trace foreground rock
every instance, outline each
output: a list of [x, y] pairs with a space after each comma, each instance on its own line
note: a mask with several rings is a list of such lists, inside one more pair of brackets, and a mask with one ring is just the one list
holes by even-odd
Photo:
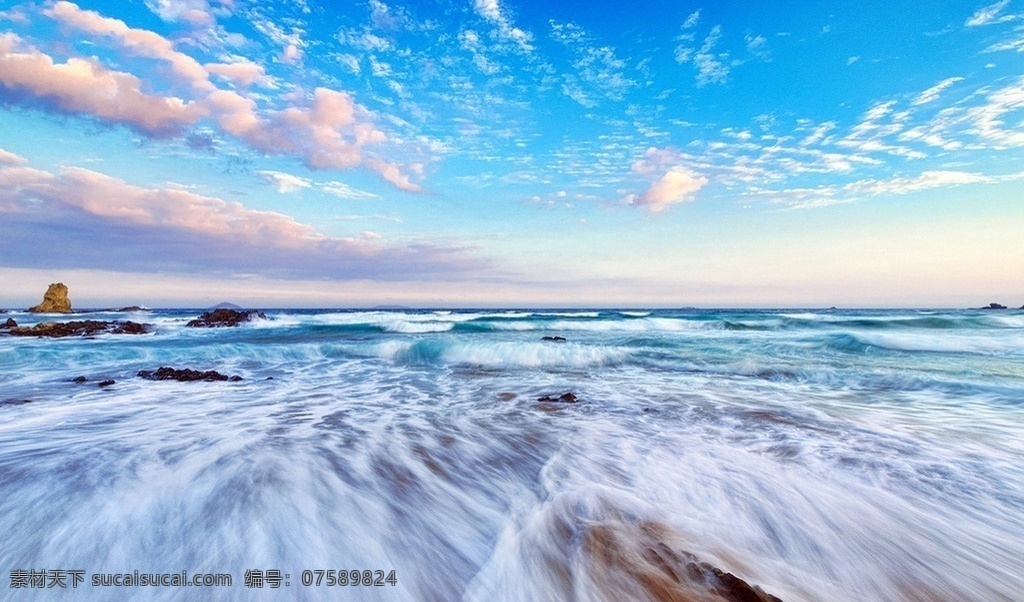
[[8, 318], [4, 323], [5, 324], [0, 325], [0, 329], [10, 329], [15, 328], [18, 326], [16, 321], [12, 318]]
[[71, 303], [68, 297], [68, 287], [62, 283], [51, 283], [44, 294], [43, 301], [39, 304], [26, 311], [33, 313], [72, 313]]
[[86, 320], [84, 321], [56, 322], [43, 322], [31, 327], [15, 327], [9, 329], [9, 333], [14, 336], [26, 336], [49, 337], [53, 338], [75, 336], [93, 336], [99, 334], [144, 334], [152, 331], [152, 326], [148, 324], [142, 324], [129, 321], [109, 321]]
[[235, 382], [243, 380], [240, 376], [234, 375], [230, 377], [213, 370], [207, 371], [201, 371], [189, 369], [176, 369], [169, 367], [161, 367], [154, 371], [144, 370], [138, 372], [137, 376], [149, 380], [174, 380], [182, 382], [205, 381], [209, 382], [218, 381], [230, 381]]
[[779, 598], [766, 592], [756, 585], [752, 585], [733, 574], [702, 560], [679, 546], [677, 535], [671, 527], [654, 521], [630, 522], [613, 520], [584, 526], [582, 534], [582, 551], [592, 579], [601, 591], [609, 595], [609, 599], [684, 602], [694, 601], [719, 602], [782, 602]]
[[261, 312], [257, 310], [245, 310], [241, 311], [225, 308], [220, 308], [212, 311], [204, 312], [199, 318], [192, 320], [185, 325], [189, 327], [233, 327], [245, 322], [254, 321], [258, 319], [266, 319], [266, 316]]

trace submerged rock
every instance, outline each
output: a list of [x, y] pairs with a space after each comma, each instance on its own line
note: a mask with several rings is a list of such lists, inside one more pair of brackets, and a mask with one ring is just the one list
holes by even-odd
[[231, 327], [238, 326], [240, 323], [252, 321], [259, 319], [266, 319], [266, 317], [262, 312], [253, 309], [240, 311], [227, 308], [220, 308], [212, 311], [204, 312], [199, 318], [189, 321], [185, 326], [192, 327]]
[[68, 287], [62, 283], [51, 283], [44, 294], [43, 301], [39, 304], [26, 311], [33, 313], [72, 313], [71, 303], [68, 297]]
[[105, 387], [115, 384], [115, 381], [112, 379], [108, 379], [102, 381], [97, 385], [102, 388]]
[[21, 399], [16, 398], [12, 399], [7, 399], [0, 402], [0, 406], [11, 405], [23, 405], [31, 402], [33, 400], [27, 399]]
[[73, 336], [90, 336], [98, 334], [143, 334], [151, 331], [151, 325], [126, 321], [122, 322], [116, 321], [111, 322], [94, 320], [86, 320], [84, 321], [56, 322], [42, 322], [31, 327], [19, 327], [11, 328], [9, 332], [14, 336], [34, 336], [55, 338]]
[[235, 382], [243, 380], [240, 376], [234, 375], [230, 377], [213, 370], [207, 371], [201, 371], [189, 369], [176, 369], [169, 367], [161, 367], [154, 371], [150, 370], [143, 370], [138, 372], [137, 376], [149, 380], [174, 380], [182, 382], [205, 381], [209, 382], [216, 381], [230, 381]]
[[678, 547], [677, 534], [668, 526], [654, 521], [644, 520], [633, 522], [613, 520], [584, 526], [582, 536], [582, 551], [591, 570], [591, 577], [599, 586], [600, 590], [619, 599], [637, 599], [636, 594], [642, 592], [647, 600], [680, 602], [696, 600], [722, 602], [782, 602], [780, 599], [728, 572], [699, 559], [696, 555]]
[[542, 402], [573, 403], [576, 403], [578, 400], [577, 396], [571, 392], [566, 392], [557, 397], [546, 395], [537, 399], [537, 401]]
[[564, 341], [568, 340], [564, 337], [560, 336], [546, 336], [542, 337], [543, 342], [544, 341]]

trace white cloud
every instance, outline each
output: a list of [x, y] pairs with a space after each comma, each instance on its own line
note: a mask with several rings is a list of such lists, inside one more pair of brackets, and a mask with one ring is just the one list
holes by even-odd
[[[682, 44], [675, 48], [675, 60], [680, 63], [692, 62], [697, 70], [696, 83], [698, 87], [703, 87], [710, 83], [726, 83], [730, 70], [728, 52], [715, 53], [715, 47], [721, 37], [721, 26], [716, 25], [711, 30], [699, 49]], [[686, 42], [692, 42], [692, 35], [686, 34], [678, 38]]]
[[295, 192], [311, 186], [310, 180], [282, 172], [265, 170], [256, 172], [263, 177], [264, 181], [273, 185], [279, 193], [285, 194]]
[[353, 199], [375, 199], [380, 198], [378, 195], [353, 188], [348, 185], [338, 181], [329, 181], [320, 185], [320, 189], [327, 193], [331, 194], [340, 198]]
[[972, 184], [987, 184], [1024, 179], [1024, 173], [1013, 174], [1005, 176], [987, 176], [982, 174], [951, 170], [922, 171], [918, 176], [902, 177], [898, 176], [887, 180], [868, 179], [855, 181], [841, 185], [823, 186], [811, 188], [798, 188], [779, 190], [758, 190], [748, 193], [749, 196], [760, 197], [798, 209], [818, 208], [836, 204], [854, 202], [862, 199], [898, 195], [904, 195], [929, 190], [953, 187]]
[[696, 26], [700, 18], [701, 10], [699, 9], [689, 15], [686, 19], [682, 25], [682, 29], [691, 29]]
[[514, 26], [505, 9], [499, 4], [498, 0], [474, 0], [474, 8], [477, 14], [495, 26], [495, 31], [501, 39], [512, 42], [522, 51], [526, 53], [532, 53], [534, 49], [532, 44], [533, 36], [529, 33]]
[[932, 102], [936, 100], [942, 92], [951, 86], [965, 79], [961, 77], [951, 77], [942, 81], [921, 93], [911, 104], [916, 106]]
[[771, 54], [768, 48], [767, 41], [765, 37], [758, 35], [756, 36], [749, 34], [744, 37], [748, 51], [755, 56], [765, 61], [770, 61], [771, 57]]
[[966, 20], [965, 25], [969, 27], [980, 26], [1012, 20], [1016, 17], [1011, 15], [999, 16], [1009, 3], [1009, 0], [999, 0], [992, 4], [979, 8]]

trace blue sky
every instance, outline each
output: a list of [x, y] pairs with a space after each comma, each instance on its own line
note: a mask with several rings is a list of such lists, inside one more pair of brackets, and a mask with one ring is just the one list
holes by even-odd
[[313, 1], [147, 0], [138, 2], [0, 2], [0, 305], [33, 304], [51, 280], [69, 283], [75, 304], [201, 305], [226, 299], [263, 305], [648, 306], [979, 305], [993, 300], [1024, 303], [1024, 0], [971, 3], [657, 2], [519, 3], [502, 0], [322, 3]]

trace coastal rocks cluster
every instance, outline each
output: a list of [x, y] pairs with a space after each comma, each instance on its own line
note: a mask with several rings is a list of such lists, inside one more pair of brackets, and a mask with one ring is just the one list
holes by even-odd
[[234, 327], [243, 323], [267, 318], [264, 313], [254, 309], [246, 310], [236, 310], [228, 308], [219, 308], [214, 310], [205, 312], [198, 318], [190, 321], [185, 325], [188, 327]]
[[236, 375], [228, 376], [213, 370], [203, 371], [188, 369], [177, 369], [170, 367], [161, 367], [155, 370], [143, 370], [138, 372], [137, 376], [144, 379], [157, 381], [168, 380], [173, 380], [181, 382], [185, 382], [204, 381], [208, 382], [219, 381], [226, 381], [237, 382], [243, 380], [242, 377]]
[[151, 325], [138, 323], [130, 321], [104, 321], [92, 320], [61, 322], [42, 322], [30, 327], [18, 327], [11, 318], [0, 330], [6, 330], [11, 336], [30, 336], [54, 338], [76, 336], [93, 336], [99, 334], [143, 334], [151, 332]]
[[[999, 303], [993, 302], [988, 305], [976, 309], [983, 310], [1004, 310], [1009, 309], [1008, 306]], [[1024, 311], [1024, 304], [1019, 308]]]

